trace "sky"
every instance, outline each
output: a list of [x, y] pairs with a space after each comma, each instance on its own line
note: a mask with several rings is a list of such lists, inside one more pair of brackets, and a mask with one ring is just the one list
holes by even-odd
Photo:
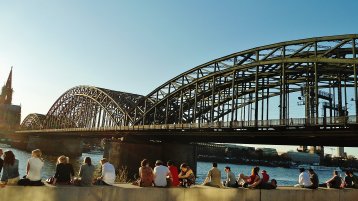
[[[14, 0], [10, 1], [0, 0], [0, 84], [5, 83], [11, 67], [13, 65], [13, 86], [14, 92], [13, 103], [22, 105], [22, 120], [30, 113], [47, 113], [53, 103], [67, 90], [78, 85], [88, 85], [145, 95], [166, 81], [185, 71], [209, 61], [236, 52], [255, 47], [283, 41], [306, 38], [310, 37], [358, 33], [357, 11], [358, 1], [303, 0], [299, 1], [275, 0], [234, 0], [230, 1], [188, 0], [174, 1], [156, 0], [128, 1], [60, 0]], [[350, 148], [346, 151], [358, 156], [358, 149]], [[286, 150], [290, 148], [280, 146], [279, 149]]]

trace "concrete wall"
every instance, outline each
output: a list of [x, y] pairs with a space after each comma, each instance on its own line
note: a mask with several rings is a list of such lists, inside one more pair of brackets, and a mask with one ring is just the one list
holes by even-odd
[[263, 190], [241, 189], [220, 189], [208, 187], [178, 188], [141, 188], [126, 184], [113, 187], [74, 187], [70, 186], [56, 187], [30, 187], [8, 186], [4, 188], [0, 188], [0, 201], [7, 201], [81, 201], [142, 201], [203, 201], [201, 200], [210, 201], [260, 201], [355, 201], [358, 197], [358, 190], [354, 189], [346, 189], [342, 190], [332, 189], [321, 189], [317, 190], [284, 188], [276, 190]]

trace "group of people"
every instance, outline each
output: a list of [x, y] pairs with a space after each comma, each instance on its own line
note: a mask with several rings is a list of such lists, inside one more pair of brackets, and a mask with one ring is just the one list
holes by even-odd
[[153, 169], [149, 166], [149, 162], [147, 159], [143, 159], [140, 166], [139, 171], [139, 178], [132, 184], [144, 187], [154, 186], [159, 187], [168, 187], [173, 186], [173, 187], [177, 186], [188, 187], [195, 184], [195, 177], [194, 173], [186, 163], [181, 163], [179, 172], [178, 169], [173, 163], [170, 159], [165, 166], [161, 160], [157, 160]]
[[[169, 160], [165, 166], [161, 160], [157, 160], [153, 169], [149, 166], [149, 162], [146, 158], [141, 161], [141, 165], [139, 169], [139, 179], [131, 184], [137, 185], [143, 187], [155, 186], [156, 187], [175, 187], [179, 186], [184, 187], [189, 187], [195, 183], [195, 177], [194, 173], [186, 163], [182, 163], [179, 169]], [[271, 189], [275, 189], [277, 186], [277, 182], [274, 178], [269, 182], [269, 176], [265, 170], [261, 171], [262, 177], [259, 176], [259, 167], [253, 167], [251, 176], [246, 176], [243, 174], [238, 175], [240, 176], [236, 180], [235, 174], [231, 170], [229, 166], [225, 167], [225, 171], [227, 175], [226, 181], [221, 182], [221, 171], [217, 167], [217, 163], [213, 163], [211, 168], [208, 173], [203, 185], [221, 188], [224, 187], [231, 187], [235, 188], [240, 187], [256, 188]]]
[[339, 176], [338, 171], [334, 170], [333, 173], [332, 177], [323, 183], [319, 184], [319, 181], [317, 173], [312, 169], [308, 169], [308, 173], [304, 168], [300, 168], [299, 170], [300, 172], [299, 177], [298, 184], [295, 185], [295, 187], [299, 187], [313, 189], [317, 189], [318, 187], [331, 188], [339, 189], [344, 188], [358, 188], [358, 176], [354, 175], [353, 171], [349, 170], [345, 171], [345, 175], [344, 179]]
[[[101, 176], [97, 178], [94, 178], [95, 166], [93, 165], [90, 157], [85, 157], [84, 161], [79, 170], [78, 177], [75, 177], [73, 166], [70, 163], [68, 157], [63, 155], [57, 158], [56, 170], [54, 176], [46, 180], [47, 183], [54, 185], [76, 185], [80, 186], [101, 185], [110, 185], [114, 184], [116, 177], [115, 168], [106, 158], [100, 159], [101, 167]], [[0, 149], [0, 171], [1, 175], [0, 182], [0, 187], [4, 187], [6, 185], [38, 186], [44, 185], [41, 175], [42, 169], [44, 165], [44, 161], [41, 150], [36, 149], [31, 152], [31, 158], [28, 159], [26, 167], [26, 175], [22, 178], [20, 178], [19, 169], [19, 162], [12, 151], [8, 150], [3, 153], [3, 149]], [[3, 159], [1, 158], [3, 154]]]
[[232, 172], [230, 167], [228, 166], [225, 167], [226, 176], [226, 180], [222, 182], [221, 181], [221, 172], [217, 167], [217, 163], [213, 163], [211, 168], [208, 173], [206, 178], [203, 183], [203, 185], [221, 188], [225, 186], [226, 187], [231, 187], [235, 188], [239, 187], [250, 188], [269, 189], [273, 189], [277, 188], [277, 182], [275, 179], [271, 179], [271, 181], [269, 181], [270, 178], [266, 171], [267, 170], [262, 170], [261, 175], [262, 175], [260, 178], [259, 172], [260, 168], [256, 167], [252, 168], [251, 175], [247, 176], [243, 174], [239, 174], [238, 179], [236, 179], [235, 174]]

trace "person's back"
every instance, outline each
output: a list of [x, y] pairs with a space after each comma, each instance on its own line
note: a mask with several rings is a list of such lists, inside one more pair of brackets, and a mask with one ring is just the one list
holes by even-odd
[[342, 183], [341, 177], [340, 177], [337, 175], [335, 175], [331, 183], [330, 184], [331, 186], [329, 187], [334, 188], [340, 188], [341, 186], [341, 181]]
[[114, 184], [115, 179], [116, 175], [115, 174], [115, 169], [113, 165], [108, 162], [107, 162], [102, 165], [102, 174], [103, 180], [106, 184], [110, 184], [110, 185]]
[[31, 181], [37, 181], [41, 180], [41, 171], [44, 164], [44, 163], [40, 158], [36, 157], [33, 157], [29, 159], [28, 162], [29, 167], [27, 176], [25, 177]]
[[169, 165], [168, 167], [171, 173], [173, 179], [172, 184], [172, 186], [178, 186], [179, 184], [178, 171], [177, 167], [173, 165]]
[[151, 167], [147, 166], [143, 166], [139, 168], [140, 181], [139, 186], [146, 187], [152, 186], [153, 182], [153, 171]]
[[308, 173], [305, 171], [303, 172], [301, 172], [299, 176], [299, 184], [305, 187], [307, 187], [311, 185], [310, 177]]
[[1, 182], [6, 182], [10, 179], [18, 178], [19, 176], [18, 165], [19, 167], [19, 162], [16, 158], [13, 165], [9, 164], [4, 164], [1, 176]]
[[227, 174], [227, 186], [232, 187], [230, 186], [235, 186], [237, 183], [236, 178], [234, 173], [230, 171], [228, 171]]
[[167, 175], [171, 174], [170, 173], [170, 169], [169, 171], [168, 167], [161, 165], [157, 165], [154, 169], [154, 185], [159, 187], [163, 187], [167, 186]]
[[61, 183], [69, 183], [71, 180], [71, 174], [73, 177], [74, 173], [73, 170], [72, 165], [65, 163], [60, 163], [56, 165], [56, 172], [55, 174], [56, 182]]
[[354, 188], [358, 188], [358, 176], [354, 175], [352, 171], [351, 176], [352, 181], [352, 185]]
[[211, 183], [216, 186], [217, 184], [217, 186], [221, 186], [221, 172], [217, 167], [213, 167], [209, 172], [208, 177], [210, 174]]
[[319, 185], [319, 181], [318, 176], [315, 172], [312, 171], [311, 175], [310, 176], [310, 180], [312, 184], [311, 183], [310, 188], [315, 189], [317, 189]]
[[93, 180], [93, 176], [95, 168], [93, 165], [83, 164], [82, 166], [81, 164], [79, 176], [81, 177], [80, 185], [83, 186], [87, 186], [92, 185]]

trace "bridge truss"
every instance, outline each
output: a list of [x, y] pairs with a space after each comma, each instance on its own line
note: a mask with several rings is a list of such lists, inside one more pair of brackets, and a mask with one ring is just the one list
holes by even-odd
[[258, 127], [262, 122], [267, 121], [271, 118], [278, 118], [280, 125], [288, 125], [292, 123], [292, 108], [298, 98], [303, 110], [306, 125], [318, 125], [340, 119], [344, 122], [348, 114], [348, 101], [353, 101], [354, 113], [358, 115], [357, 70], [357, 43], [358, 35], [339, 35], [290, 41], [259, 47], [228, 55], [193, 68], [177, 76], [163, 84], [145, 96], [86, 86], [78, 86], [67, 91], [55, 102], [45, 117], [37, 118], [32, 114], [23, 121], [22, 129], [81, 128], [97, 128], [117, 126], [180, 124], [202, 124], [224, 122], [229, 122], [233, 125], [237, 122], [250, 122], [251, 126]]

